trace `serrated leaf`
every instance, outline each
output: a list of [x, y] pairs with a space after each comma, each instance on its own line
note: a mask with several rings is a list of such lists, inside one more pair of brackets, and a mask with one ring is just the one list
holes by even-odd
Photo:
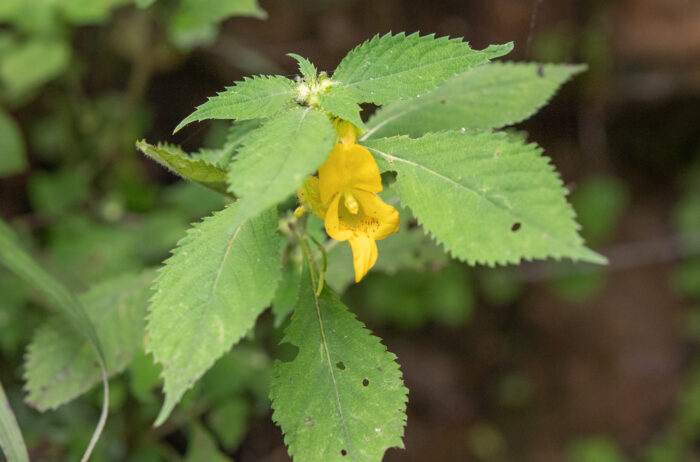
[[316, 81], [318, 73], [317, 67], [306, 58], [294, 53], [289, 53], [286, 55], [298, 61], [299, 70], [305, 79], [310, 82]]
[[251, 329], [257, 317], [272, 300], [280, 275], [280, 247], [275, 209], [269, 210], [250, 220], [243, 219], [236, 204], [232, 204], [190, 229], [163, 267], [155, 285], [156, 292], [151, 301], [147, 327], [150, 338], [148, 349], [163, 367], [165, 402], [156, 422], [158, 426], [165, 420], [182, 396], [221, 355], [227, 351]]
[[304, 277], [298, 304], [283, 340], [298, 347], [298, 353], [293, 361], [284, 363], [277, 361], [274, 366], [274, 376], [271, 386], [273, 420], [282, 428], [289, 451], [295, 461], [316, 462], [349, 461], [380, 461], [387, 448], [403, 447], [402, 438], [406, 421], [407, 392], [395, 356], [355, 318], [327, 287], [318, 298], [307, 273]]
[[450, 79], [433, 91], [420, 97], [392, 102], [376, 111], [368, 122], [369, 131], [364, 135], [363, 139], [403, 135], [417, 137], [429, 132], [445, 130], [499, 128], [517, 123], [528, 118], [538, 111], [552, 97], [559, 87], [575, 75], [585, 70], [585, 66], [526, 63], [510, 63], [492, 62], [473, 68]]
[[246, 143], [248, 138], [254, 130], [260, 127], [263, 121], [260, 119], [252, 119], [250, 120], [243, 120], [237, 121], [230, 126], [224, 145], [219, 149], [201, 149], [197, 153], [191, 154], [194, 158], [203, 160], [220, 167], [227, 168], [232, 158], [237, 150]]
[[367, 128], [361, 118], [360, 114], [361, 108], [357, 103], [357, 99], [348, 87], [340, 84], [336, 84], [328, 88], [325, 92], [318, 95], [320, 106], [329, 112], [333, 115], [349, 121], [364, 132]]
[[24, 141], [19, 127], [12, 117], [0, 108], [0, 177], [8, 176], [19, 173], [25, 170], [27, 165], [25, 147]]
[[[72, 400], [102, 381], [100, 366], [94, 361], [94, 351], [86, 338], [78, 334], [65, 317], [54, 317], [36, 331], [27, 350], [25, 377], [28, 403], [42, 411], [53, 409]], [[150, 271], [137, 275], [127, 275], [96, 285], [79, 298], [95, 328], [104, 352], [106, 369], [110, 376], [121, 373], [142, 345], [144, 330], [144, 321], [148, 299], [151, 294], [150, 287], [155, 274]]]
[[251, 78], [246, 78], [213, 97], [199, 107], [179, 124], [173, 132], [176, 132], [189, 123], [208, 119], [231, 119], [243, 120], [269, 117], [283, 109], [285, 105], [293, 100], [295, 87], [294, 82], [282, 76], [260, 76]]
[[397, 99], [414, 97], [433, 89], [449, 78], [470, 68], [506, 54], [512, 50], [513, 44], [493, 45], [481, 51], [474, 50], [460, 38], [451, 40], [447, 37], [435, 38], [434, 34], [421, 37], [416, 33], [406, 36], [403, 32], [396, 35], [376, 36], [353, 49], [339, 64], [333, 75], [333, 80], [344, 84], [356, 95], [356, 102], [370, 102], [381, 105]]
[[191, 157], [186, 153], [177, 147], [166, 144], [160, 144], [156, 146], [151, 145], [142, 140], [136, 143], [137, 148], [144, 154], [158, 163], [172, 171], [183, 178], [188, 179], [215, 191], [228, 195], [226, 188], [226, 171], [224, 167], [210, 163], [203, 159], [196, 159]]
[[240, 207], [245, 216], [252, 216], [280, 202], [296, 191], [308, 175], [312, 174], [327, 157], [336, 140], [336, 134], [332, 124], [327, 116], [317, 109], [296, 107], [268, 121], [259, 129], [252, 133], [245, 146], [241, 148], [231, 164], [228, 179], [231, 191], [241, 198]]
[[444, 132], [426, 135], [418, 139], [398, 137], [365, 142], [375, 157], [382, 171], [392, 170], [398, 173], [394, 187], [402, 203], [410, 208], [423, 226], [455, 257], [472, 264], [478, 263], [493, 264], [519, 263], [521, 259], [568, 258], [596, 263], [605, 263], [605, 258], [585, 247], [579, 234], [574, 211], [567, 202], [561, 181], [538, 146], [518, 141], [499, 133]]

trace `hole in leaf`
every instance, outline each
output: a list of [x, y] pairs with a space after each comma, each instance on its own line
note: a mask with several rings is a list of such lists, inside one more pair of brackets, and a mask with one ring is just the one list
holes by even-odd
[[366, 387], [368, 386], [370, 382], [369, 379], [365, 378], [364, 380], [363, 378], [362, 385]]
[[340, 361], [336, 363], [336, 367], [341, 370], [345, 370], [346, 368], [346, 367], [342, 361]]
[[514, 232], [516, 232], [521, 229], [521, 223], [519, 222], [515, 222], [511, 227], [511, 231]]
[[537, 75], [542, 78], [544, 77], [544, 70], [542, 65], [538, 65], [537, 70]]
[[348, 455], [347, 454], [347, 451], [344, 449], [341, 450], [341, 455], [344, 456]]

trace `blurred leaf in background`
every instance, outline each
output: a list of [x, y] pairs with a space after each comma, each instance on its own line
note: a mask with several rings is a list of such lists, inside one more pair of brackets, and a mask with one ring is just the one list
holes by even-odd
[[615, 441], [608, 437], [602, 436], [593, 436], [591, 437], [581, 438], [574, 441], [569, 444], [567, 452], [568, 452], [567, 462], [626, 462], [627, 460], [623, 455], [620, 449]]
[[23, 172], [27, 166], [25, 143], [18, 125], [9, 115], [0, 108], [0, 178]]

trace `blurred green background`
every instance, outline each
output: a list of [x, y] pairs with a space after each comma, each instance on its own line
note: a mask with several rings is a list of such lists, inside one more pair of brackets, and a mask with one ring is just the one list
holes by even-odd
[[[0, 5], [0, 216], [9, 222], [45, 267], [78, 293], [95, 282], [127, 272], [156, 267], [191, 223], [224, 205], [221, 196], [181, 181], [135, 151], [134, 140], [169, 141], [189, 150], [221, 144], [229, 125], [220, 121], [197, 124], [171, 136], [173, 127], [209, 96], [246, 75], [276, 73], [293, 77], [297, 64], [284, 54], [294, 52], [310, 58], [320, 69], [332, 70], [348, 50], [376, 33], [406, 31], [465, 37], [475, 48], [515, 40], [516, 47], [509, 60], [588, 63], [589, 70], [564, 87], [549, 106], [518, 128], [545, 148], [568, 188], [588, 243], [612, 261], [607, 269], [553, 262], [530, 263], [514, 268], [471, 268], [450, 260], [430, 241], [415, 233], [384, 241], [378, 266], [361, 284], [348, 287], [344, 299], [399, 358], [410, 392], [405, 450], [390, 449], [386, 461], [677, 462], [700, 461], [700, 41], [700, 4], [695, 0], [463, 0], [422, 2], [417, 0], [165, 0], [1, 0]], [[142, 353], [111, 384], [111, 416], [93, 461], [288, 461], [280, 432], [270, 420], [268, 384], [271, 361], [290, 353], [279, 348], [280, 324], [267, 312], [251, 337], [223, 358], [185, 398], [171, 419], [159, 429], [151, 426], [161, 402], [158, 368]], [[34, 330], [49, 317], [43, 298], [0, 267], [0, 375], [35, 461], [78, 460], [99, 415], [100, 390], [43, 415], [22, 400], [23, 359]], [[347, 249], [339, 247], [328, 280], [337, 288], [347, 288]], [[404, 221], [407, 231], [415, 227], [408, 214]]]

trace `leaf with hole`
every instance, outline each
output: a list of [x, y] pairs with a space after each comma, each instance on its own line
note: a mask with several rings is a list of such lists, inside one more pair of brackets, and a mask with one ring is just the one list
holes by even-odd
[[518, 263], [523, 259], [568, 258], [596, 263], [606, 263], [605, 258], [586, 248], [579, 234], [574, 211], [566, 200], [566, 191], [550, 163], [535, 144], [526, 144], [500, 133], [443, 132], [414, 139], [403, 137], [386, 138], [365, 143], [383, 171], [397, 171], [397, 180], [393, 186], [403, 204], [409, 206], [420, 222], [453, 256], [469, 263], [497, 264]]
[[403, 447], [402, 438], [406, 421], [407, 392], [395, 356], [355, 318], [327, 287], [318, 297], [305, 267], [299, 300], [283, 340], [298, 347], [298, 355], [290, 362], [276, 362], [271, 389], [273, 420], [282, 428], [289, 451], [295, 461], [318, 462], [347, 461], [379, 461], [389, 447]]

